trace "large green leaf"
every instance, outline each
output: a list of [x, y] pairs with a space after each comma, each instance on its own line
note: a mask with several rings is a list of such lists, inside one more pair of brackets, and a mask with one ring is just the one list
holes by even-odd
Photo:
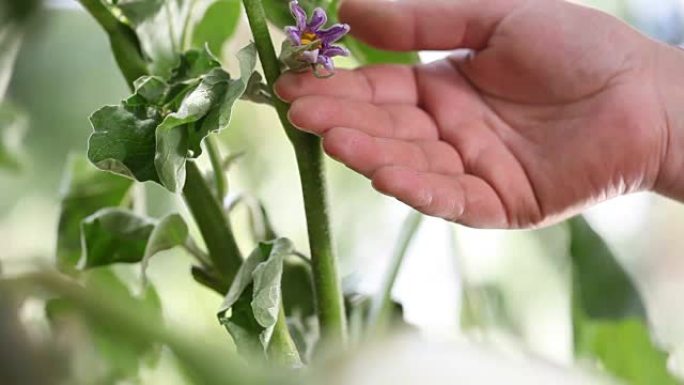
[[129, 211], [115, 208], [106, 208], [85, 219], [82, 224], [82, 242], [84, 246], [84, 259], [82, 268], [86, 269], [120, 263], [135, 263], [143, 261], [147, 264], [149, 258], [162, 251], [183, 245], [187, 242], [188, 236], [187, 226], [181, 217], [174, 213], [158, 222], [151, 219], [139, 216]]
[[634, 385], [659, 384], [674, 384], [678, 383], [667, 369], [667, 357], [650, 338], [646, 314], [641, 297], [632, 280], [620, 264], [604, 240], [590, 226], [581, 216], [569, 221], [571, 237], [570, 251], [573, 264], [573, 313], [575, 348], [576, 354], [585, 359], [594, 360], [603, 368], [627, 384]]
[[192, 37], [192, 45], [195, 47], [202, 47], [206, 44], [213, 53], [221, 54], [224, 43], [234, 34], [241, 16], [241, 2], [238, 0], [219, 0], [209, 6], [195, 28]]
[[642, 319], [634, 318], [629, 318], [619, 321], [586, 320], [582, 326], [582, 332], [576, 339], [576, 349], [578, 354], [587, 357], [598, 357], [604, 369], [631, 385], [676, 385], [681, 384], [667, 370], [667, 355], [656, 347], [650, 336], [650, 332]]
[[249, 356], [258, 356], [265, 357], [276, 324], [283, 299], [282, 293], [282, 281], [285, 258], [294, 253], [293, 245], [289, 240], [281, 238], [274, 241], [260, 244], [246, 260], [237, 275], [218, 313], [219, 320], [233, 338], [239, 352]]
[[[115, 383], [116, 380], [133, 379], [137, 378], [142, 363], [155, 363], [158, 357], [160, 346], [148, 340], [134, 338], [114, 320], [96, 319], [81, 314], [77, 303], [67, 298], [55, 298], [46, 303], [46, 314], [55, 332], [60, 333], [68, 333], [70, 323], [82, 321], [95, 348], [100, 361], [106, 369], [100, 380], [107, 383]], [[134, 296], [126, 285], [109, 269], [96, 269], [88, 272], [84, 278], [84, 285], [87, 290], [105, 291], [109, 297], [101, 299], [110, 302], [113, 297], [119, 302], [134, 309], [150, 323], [162, 328], [162, 315], [160, 299], [152, 286], [147, 286], [141, 296]]]
[[590, 226], [583, 217], [578, 217], [569, 221], [571, 236], [570, 252], [576, 279], [574, 290], [583, 311], [587, 316], [593, 319], [621, 319], [633, 316], [645, 318], [645, 310], [640, 296], [633, 282], [622, 267], [604, 240]]
[[134, 94], [117, 106], [106, 106], [95, 113], [91, 118], [94, 131], [89, 143], [89, 158], [99, 168], [134, 178], [139, 181], [152, 181], [160, 183], [172, 192], [180, 191], [185, 183], [185, 166], [188, 158], [195, 158], [201, 155], [201, 142], [209, 134], [224, 128], [229, 124], [234, 103], [245, 91], [256, 64], [256, 49], [251, 43], [237, 54], [240, 62], [241, 76], [235, 79], [221, 69], [220, 64], [208, 50], [189, 51], [181, 57], [180, 62], [168, 79], [157, 77], [144, 77], [135, 82], [136, 89]]
[[75, 267], [81, 256], [81, 244], [80, 229], [81, 223], [84, 219], [102, 208], [119, 206], [126, 202], [128, 193], [132, 185], [132, 180], [98, 170], [91, 165], [85, 157], [72, 154], [67, 162], [67, 170], [63, 182], [61, 192], [61, 211], [59, 220], [56, 252], [58, 264], [61, 270], [69, 270]]

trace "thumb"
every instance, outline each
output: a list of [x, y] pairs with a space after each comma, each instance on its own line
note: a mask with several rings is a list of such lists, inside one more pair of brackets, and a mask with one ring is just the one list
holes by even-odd
[[525, 0], [347, 0], [342, 2], [339, 14], [341, 21], [350, 24], [352, 34], [369, 44], [384, 49], [401, 51], [420, 50], [445, 50], [462, 48], [483, 49], [499, 22]]

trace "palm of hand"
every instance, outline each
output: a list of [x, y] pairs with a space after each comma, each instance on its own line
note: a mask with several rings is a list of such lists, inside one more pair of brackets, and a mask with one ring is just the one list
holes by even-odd
[[[279, 95], [294, 101], [290, 120], [303, 129], [322, 135], [326, 152], [371, 179], [378, 190], [395, 197], [425, 213], [477, 227], [516, 228], [547, 224], [576, 213], [587, 205], [623, 193], [651, 187], [656, 179], [667, 135], [654, 91], [648, 90], [649, 76], [648, 67], [637, 54], [640, 37], [626, 28], [615, 28], [617, 22], [599, 13], [581, 11], [549, 19], [536, 8], [530, 7], [513, 12], [496, 27], [485, 48], [472, 55], [455, 55], [445, 60], [415, 68], [392, 66], [371, 67], [351, 72], [341, 72], [328, 82], [292, 75], [278, 86]], [[563, 29], [582, 22], [596, 27], [569, 35]], [[613, 45], [623, 47], [621, 52], [609, 52]]]

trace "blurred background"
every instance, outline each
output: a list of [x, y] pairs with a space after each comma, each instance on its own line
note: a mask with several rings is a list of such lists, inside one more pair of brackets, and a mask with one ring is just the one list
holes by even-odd
[[[0, 172], [0, 256], [4, 274], [17, 274], [53, 264], [61, 181], [67, 156], [73, 152], [84, 153], [91, 128], [87, 116], [104, 104], [115, 104], [129, 93], [112, 57], [104, 34], [91, 18], [72, 0], [50, 0], [24, 39], [7, 97], [26, 112], [30, 119], [24, 141], [24, 168], [16, 173]], [[462, 287], [498, 287], [512, 325], [532, 352], [563, 365], [572, 362], [572, 346], [566, 228], [558, 227], [535, 232], [471, 230], [434, 219], [426, 219], [400, 273], [394, 295], [403, 305], [407, 320], [426, 335], [459, 339]], [[637, 194], [608, 202], [587, 212], [588, 221], [602, 234], [636, 280], [645, 297], [655, 336], [672, 354], [669, 365], [684, 377], [684, 205], [649, 194]], [[249, 191], [264, 200], [276, 230], [305, 251], [307, 242], [293, 151], [271, 109], [240, 102], [231, 127], [220, 134], [224, 152], [245, 152], [230, 175], [231, 192]], [[368, 181], [332, 161], [328, 162], [334, 232], [346, 285], [371, 292], [377, 288], [403, 220], [408, 208], [373, 191]], [[206, 341], [221, 341], [230, 339], [213, 315], [223, 299], [193, 282], [188, 272], [191, 260], [181, 251], [169, 251], [153, 260], [148, 272], [159, 291], [167, 321]], [[616, 15], [655, 38], [677, 45], [684, 39], [684, 0], [594, 0], [582, 2]], [[180, 200], [149, 183], [145, 188], [151, 213], [164, 214], [178, 209]], [[179, 381], [170, 371], [161, 369], [146, 374], [150, 381], [171, 385]], [[493, 328], [482, 339], [517, 346], [519, 342]], [[245, 21], [227, 52], [234, 52], [250, 39]], [[41, 307], [26, 305], [21, 312], [25, 322], [39, 322]], [[118, 272], [135, 280], [137, 272], [124, 266]], [[436, 60], [441, 54], [432, 52], [423, 54], [424, 61]], [[343, 65], [354, 67], [350, 60]]]

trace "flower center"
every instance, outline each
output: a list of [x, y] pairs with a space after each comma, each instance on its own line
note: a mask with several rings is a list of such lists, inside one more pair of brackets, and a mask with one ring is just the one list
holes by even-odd
[[301, 44], [304, 45], [308, 45], [312, 43], [317, 40], [317, 36], [315, 33], [307, 31], [308, 32], [304, 32], [301, 36]]

